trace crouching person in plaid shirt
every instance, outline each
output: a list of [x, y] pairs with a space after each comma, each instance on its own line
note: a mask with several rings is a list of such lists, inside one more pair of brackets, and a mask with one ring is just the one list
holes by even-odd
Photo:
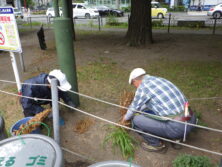
[[[173, 140], [178, 140], [182, 139], [185, 135], [189, 134], [193, 126], [187, 124], [186, 130], [186, 134], [185, 131], [185, 124], [168, 119], [169, 118], [174, 119], [178, 121], [186, 122], [194, 124], [196, 123], [196, 118], [194, 114], [190, 112], [188, 116], [184, 116], [185, 104], [187, 100], [183, 93], [171, 82], [163, 78], [147, 75], [144, 69], [140, 68], [135, 68], [130, 74], [129, 79], [129, 83], [137, 88], [134, 98], [127, 112], [123, 118], [122, 123], [128, 120], [132, 120], [133, 128], [138, 130], [144, 132], [161, 137], [166, 138]], [[146, 141], [141, 143], [142, 148], [147, 151], [161, 152], [165, 152], [167, 147], [160, 139], [147, 135], [140, 133]], [[138, 112], [135, 111], [142, 111]]]

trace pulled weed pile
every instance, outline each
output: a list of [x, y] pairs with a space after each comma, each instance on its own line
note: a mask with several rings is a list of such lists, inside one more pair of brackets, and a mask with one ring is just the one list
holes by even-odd
[[93, 120], [88, 118], [88, 119], [81, 120], [78, 122], [77, 123], [74, 127], [74, 132], [76, 132], [80, 134], [85, 133], [90, 127], [94, 122]]
[[[125, 107], [129, 107], [129, 106], [131, 103], [134, 97], [134, 93], [132, 92], [128, 92], [124, 90], [125, 91], [121, 94], [120, 99], [120, 105]], [[119, 112], [121, 113], [121, 116], [125, 115], [127, 111], [128, 110], [124, 108], [120, 108]]]
[[[121, 94], [120, 99], [120, 105], [124, 107], [127, 107], [125, 108], [120, 108], [119, 113], [120, 111], [121, 117], [121, 121], [122, 119], [122, 117], [126, 114], [127, 110], [126, 108], [128, 108], [132, 101], [134, 97], [134, 93], [132, 92], [128, 92], [124, 90], [125, 91]], [[126, 126], [130, 127], [131, 123], [130, 121], [126, 121], [124, 124], [124, 126]]]
[[32, 131], [37, 129], [40, 125], [41, 124], [37, 122], [42, 122], [49, 114], [51, 111], [51, 109], [46, 109], [42, 112], [37, 114], [31, 119], [26, 123], [21, 125], [20, 125], [19, 129], [14, 131], [13, 133], [16, 135], [27, 134], [31, 133]]

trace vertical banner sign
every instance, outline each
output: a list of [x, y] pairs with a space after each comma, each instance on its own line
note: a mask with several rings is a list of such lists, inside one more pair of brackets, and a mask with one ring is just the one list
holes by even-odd
[[18, 33], [17, 25], [16, 20], [14, 14], [13, 8], [9, 7], [0, 7], [0, 50], [3, 50], [13, 52], [17, 52], [21, 53], [22, 51], [20, 39]]
[[14, 73], [18, 91], [19, 93], [21, 89], [21, 84], [18, 70], [14, 53], [12, 52], [17, 52], [22, 53], [21, 43], [20, 40], [18, 32], [17, 25], [14, 14], [14, 11], [12, 7], [0, 7], [0, 50], [9, 51], [10, 53], [11, 60]]

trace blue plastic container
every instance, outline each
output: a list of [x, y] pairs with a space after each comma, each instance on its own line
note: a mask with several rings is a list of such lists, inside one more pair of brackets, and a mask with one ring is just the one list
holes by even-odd
[[[26, 117], [18, 121], [11, 127], [10, 132], [12, 136], [15, 136], [13, 132], [14, 130], [18, 130], [21, 124], [25, 124], [27, 122], [34, 117]], [[40, 128], [37, 128], [37, 129], [31, 132], [31, 134], [41, 134]]]

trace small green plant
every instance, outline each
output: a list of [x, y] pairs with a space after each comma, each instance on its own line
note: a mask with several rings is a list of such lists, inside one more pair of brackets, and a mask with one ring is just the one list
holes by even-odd
[[137, 142], [129, 135], [125, 129], [118, 127], [114, 126], [110, 126], [110, 129], [112, 129], [112, 132], [107, 135], [104, 140], [103, 145], [104, 146], [109, 140], [110, 142], [111, 140], [113, 149], [115, 149], [115, 147], [119, 147], [124, 158], [134, 157], [135, 145]]
[[93, 21], [91, 19], [88, 24], [91, 28], [94, 26]]
[[206, 123], [202, 121], [202, 113], [200, 112], [198, 112], [195, 110], [192, 111], [194, 112], [196, 117], [198, 120], [197, 124], [203, 126], [207, 126], [207, 124]]
[[215, 166], [211, 163], [209, 158], [205, 156], [195, 156], [187, 154], [182, 154], [184, 155], [179, 155], [173, 162], [173, 167], [212, 167]]

